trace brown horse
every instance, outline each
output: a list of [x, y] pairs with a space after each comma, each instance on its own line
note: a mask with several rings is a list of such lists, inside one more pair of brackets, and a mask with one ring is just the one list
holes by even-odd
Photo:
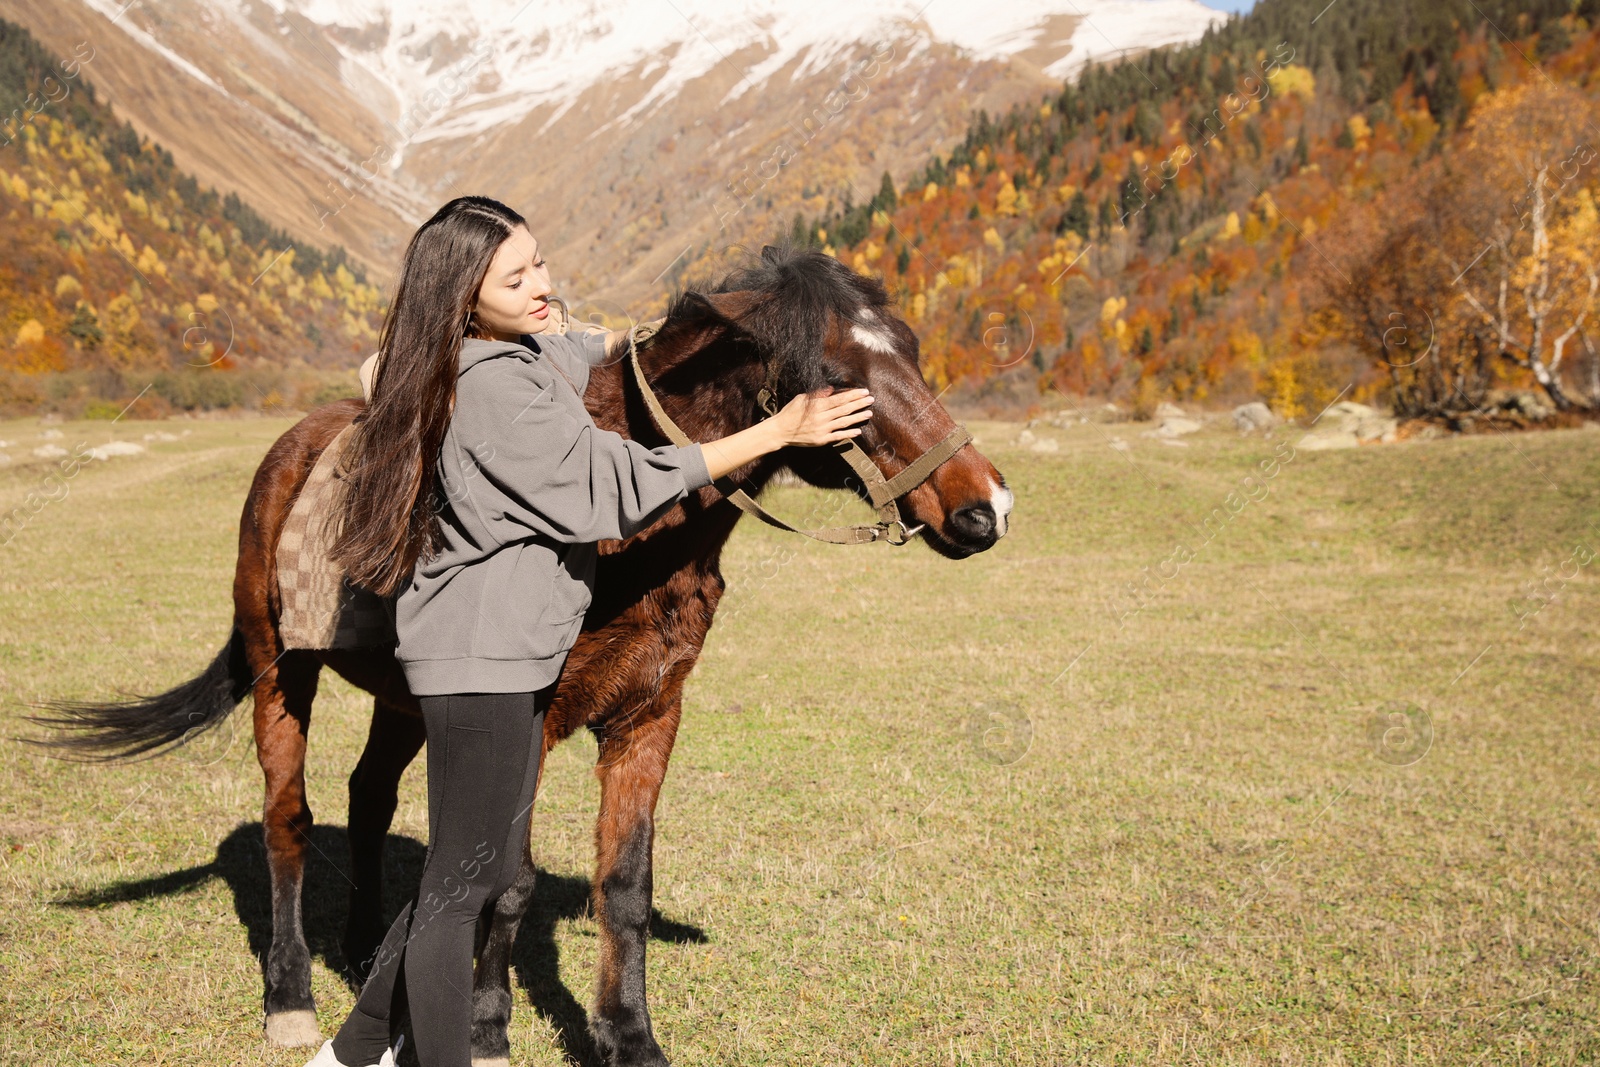
[[[279, 532], [312, 466], [327, 445], [364, 407], [349, 399], [315, 410], [275, 442], [259, 467], [242, 513], [232, 636], [204, 674], [160, 696], [110, 704], [54, 703], [57, 718], [38, 720], [69, 730], [52, 743], [107, 759], [170, 749], [223, 720], [253, 692], [255, 740], [265, 779], [264, 831], [272, 902], [272, 942], [264, 963], [266, 1034], [276, 1044], [301, 1045], [319, 1042], [300, 908], [302, 879], [312, 821], [303, 780], [307, 738], [320, 669], [325, 665], [376, 698], [368, 741], [349, 782], [348, 832], [353, 883], [343, 948], [347, 962], [370, 961], [386, 928], [382, 912], [382, 849], [397, 802], [398, 781], [425, 741], [420, 711], [389, 646], [355, 650], [284, 650], [278, 637], [279, 599], [275, 560]], [[602, 541], [593, 601], [544, 723], [543, 753], [583, 726], [597, 737], [601, 794], [592, 895], [600, 936], [598, 989], [590, 1014], [590, 1033], [605, 1062], [613, 1067], [667, 1064], [652, 1030], [645, 998], [645, 944], [651, 907], [653, 815], [679, 722], [682, 688], [702, 648], [724, 588], [719, 555], [741, 513], [714, 488], [692, 494], [654, 525], [626, 541]], [[766, 248], [759, 259], [706, 292], [680, 294], [643, 357], [647, 377], [671, 418], [697, 441], [714, 440], [753, 424], [763, 415], [756, 398], [772, 370], [783, 398], [819, 388], [869, 386], [877, 402], [859, 442], [882, 473], [892, 478], [956, 425], [922, 379], [917, 336], [893, 311], [882, 286], [821, 253]], [[1012, 497], [998, 471], [974, 448], [964, 446], [899, 501], [925, 544], [952, 560], [990, 548], [1004, 534]], [[507, 1062], [511, 947], [533, 889], [534, 867], [527, 848], [515, 886], [490, 905], [481, 923], [472, 1044], [475, 1064]], [[620, 358], [593, 370], [585, 399], [596, 424], [652, 446], [665, 443]], [[812, 485], [865, 492], [858, 478], [829, 450], [788, 448], [733, 473], [753, 494], [785, 466]]]

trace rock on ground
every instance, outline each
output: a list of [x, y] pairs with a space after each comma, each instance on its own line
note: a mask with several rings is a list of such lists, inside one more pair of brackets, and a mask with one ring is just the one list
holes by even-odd
[[1236, 407], [1232, 413], [1234, 424], [1241, 433], [1248, 433], [1269, 428], [1282, 421], [1264, 402], [1256, 401]]
[[114, 456], [123, 456], [139, 454], [145, 452], [145, 446], [136, 443], [124, 441], [113, 441], [106, 444], [89, 449], [87, 454], [95, 459], [106, 460]]
[[1541, 394], [1528, 390], [1490, 390], [1484, 399], [1484, 407], [1490, 410], [1520, 416], [1531, 421], [1541, 421], [1554, 415], [1556, 409]]
[[1166, 417], [1162, 421], [1156, 432], [1160, 438], [1175, 438], [1196, 432], [1203, 428], [1203, 424], [1194, 419], [1179, 415]]
[[1029, 429], [1025, 428], [1019, 432], [1015, 444], [1028, 447], [1033, 452], [1059, 452], [1059, 444], [1054, 438], [1040, 438]]
[[1397, 439], [1398, 421], [1370, 406], [1348, 401], [1341, 401], [1330, 406], [1318, 418], [1308, 434], [1296, 446], [1313, 451], [1356, 447], [1370, 441], [1392, 442]]

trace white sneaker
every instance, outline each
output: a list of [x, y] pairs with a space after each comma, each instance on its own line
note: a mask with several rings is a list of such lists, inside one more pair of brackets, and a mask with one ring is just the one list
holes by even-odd
[[[333, 1049], [333, 1042], [330, 1038], [323, 1044], [314, 1058], [306, 1064], [306, 1067], [350, 1067], [337, 1059]], [[396, 1067], [396, 1055], [403, 1046], [404, 1042], [403, 1034], [393, 1048], [385, 1051], [376, 1067]]]
[[305, 1067], [344, 1067], [337, 1058], [333, 1050], [333, 1041], [329, 1038], [321, 1047], [316, 1055], [307, 1063]]

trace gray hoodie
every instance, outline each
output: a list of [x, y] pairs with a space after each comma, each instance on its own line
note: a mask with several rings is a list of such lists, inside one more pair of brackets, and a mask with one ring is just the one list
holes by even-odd
[[605, 358], [603, 334], [524, 336], [522, 344], [467, 338], [462, 345], [455, 409], [438, 458], [445, 544], [437, 557], [420, 562], [396, 600], [397, 655], [413, 694], [533, 691], [554, 682], [578, 634], [592, 597], [598, 540], [625, 538], [653, 523], [692, 492], [712, 483], [700, 445], [647, 447], [595, 426], [582, 401], [591, 367]]

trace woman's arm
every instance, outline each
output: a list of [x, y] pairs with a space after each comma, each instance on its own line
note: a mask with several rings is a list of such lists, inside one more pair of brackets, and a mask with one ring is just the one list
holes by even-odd
[[441, 455], [448, 494], [455, 505], [475, 507], [495, 525], [508, 524], [507, 542], [519, 531], [533, 531], [564, 543], [626, 538], [651, 524], [685, 496], [735, 468], [787, 445], [817, 445], [845, 439], [861, 432], [850, 424], [870, 418], [871, 397], [862, 388], [831, 395], [831, 390], [797, 397], [773, 416], [745, 430], [705, 444], [664, 445], [654, 449], [599, 428], [554, 395], [566, 388], [520, 375], [496, 374], [488, 363], [470, 371], [458, 382], [459, 407], [449, 440], [461, 446]]
[[[869, 418], [873, 399], [863, 387], [834, 395], [830, 387], [815, 394], [798, 396], [775, 415], [745, 430], [702, 445], [705, 462], [713, 480], [765, 455], [791, 445], [809, 446], [826, 444], [858, 435], [861, 429], [851, 427]], [[612, 352], [614, 344], [625, 345], [628, 330], [611, 330], [604, 333], [605, 352]], [[650, 324], [659, 326], [665, 319], [656, 319]]]
[[468, 371], [458, 380], [458, 406], [439, 461], [446, 494], [453, 506], [475, 508], [502, 541], [512, 541], [531, 531], [561, 542], [577, 543], [626, 538], [654, 522], [678, 501], [711, 481], [698, 446], [664, 445], [654, 449], [594, 425], [551, 368], [534, 377], [493, 365], [516, 362], [490, 360]]

